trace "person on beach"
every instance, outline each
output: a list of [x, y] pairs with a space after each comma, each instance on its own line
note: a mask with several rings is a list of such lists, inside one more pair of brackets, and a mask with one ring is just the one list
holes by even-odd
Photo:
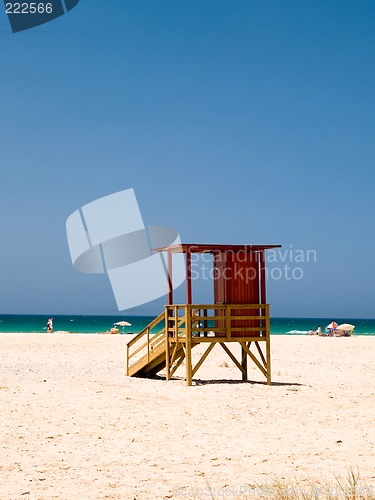
[[49, 318], [47, 322], [47, 331], [48, 333], [52, 333], [53, 329], [53, 318]]
[[333, 320], [332, 320], [331, 324], [330, 324], [328, 329], [329, 331], [328, 336], [337, 336], [336, 334], [336, 330], [338, 327], [337, 323]]
[[322, 335], [322, 330], [321, 325], [319, 325], [315, 333], [318, 335]]

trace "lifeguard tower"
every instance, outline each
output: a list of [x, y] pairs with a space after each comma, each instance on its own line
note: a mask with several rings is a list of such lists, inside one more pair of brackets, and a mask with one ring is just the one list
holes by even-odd
[[[266, 378], [268, 384], [271, 384], [270, 325], [269, 306], [266, 299], [266, 269], [265, 254], [266, 250], [280, 247], [280, 245], [248, 245], [180, 244], [153, 250], [157, 252], [166, 252], [168, 269], [168, 304], [160, 315], [156, 318], [141, 332], [127, 344], [127, 376], [153, 376], [165, 367], [167, 381], [171, 378], [184, 360], [186, 365], [186, 382], [190, 387], [193, 378], [213, 348], [218, 345], [225, 351], [241, 372], [244, 382], [248, 379], [247, 367], [248, 357], [256, 365]], [[214, 304], [193, 304], [192, 269], [192, 258], [195, 254], [211, 254], [214, 297]], [[173, 270], [173, 255], [185, 253], [186, 277], [186, 302], [182, 304], [173, 304], [172, 274]], [[203, 342], [207, 347], [199, 359], [193, 360], [192, 349]], [[241, 355], [239, 361], [228, 347], [234, 343], [239, 343], [241, 347]]]

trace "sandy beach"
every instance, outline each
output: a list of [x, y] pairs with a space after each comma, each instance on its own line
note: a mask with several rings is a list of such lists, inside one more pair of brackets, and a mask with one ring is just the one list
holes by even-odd
[[130, 335], [73, 335], [1, 334], [0, 392], [1, 404], [1, 460], [0, 467], [1, 499], [138, 499], [194, 498], [193, 493], [199, 498], [233, 498], [250, 492], [250, 485], [266, 483], [274, 478], [304, 482], [334, 483], [335, 475], [345, 476], [350, 468], [358, 469], [362, 478], [375, 489], [375, 427], [373, 423], [375, 393], [374, 338], [361, 337], [339, 338], [272, 336], [272, 386], [267, 386], [261, 373], [250, 364], [248, 383], [240, 383], [240, 372], [217, 345], [195, 377], [193, 387], [185, 387], [183, 366], [174, 380], [129, 378], [125, 376], [125, 345]]

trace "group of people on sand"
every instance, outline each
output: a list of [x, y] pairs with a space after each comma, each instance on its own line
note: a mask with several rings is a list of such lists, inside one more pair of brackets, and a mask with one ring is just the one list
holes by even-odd
[[320, 324], [316, 330], [314, 330], [310, 329], [309, 332], [310, 337], [312, 335], [323, 335], [321, 326]]
[[315, 335], [327, 337], [328, 336], [332, 337], [337, 336], [348, 336], [348, 333], [340, 330], [338, 330], [338, 324], [333, 320], [325, 329], [324, 333], [320, 324], [316, 330], [314, 330], [310, 329], [309, 334], [310, 335]]
[[316, 330], [314, 330], [310, 329], [309, 334], [310, 335], [329, 336], [334, 336], [332, 335], [331, 335], [338, 327], [337, 323], [334, 321], [332, 321], [330, 325], [332, 327], [330, 328], [326, 327], [325, 332], [322, 331], [322, 328], [320, 324]]

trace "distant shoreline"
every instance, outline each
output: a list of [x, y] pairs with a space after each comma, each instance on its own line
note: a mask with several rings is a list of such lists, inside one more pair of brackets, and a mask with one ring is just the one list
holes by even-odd
[[[76, 334], [94, 334], [109, 331], [116, 322], [124, 320], [128, 321], [132, 325], [124, 328], [120, 327], [120, 333], [127, 334], [131, 333], [136, 334], [143, 330], [156, 316], [133, 316], [121, 314], [112, 316], [86, 315], [51, 315], [54, 319], [53, 321], [54, 331], [65, 331]], [[323, 331], [326, 325], [330, 323], [333, 318], [305, 318], [289, 317], [278, 318], [270, 316], [271, 335], [291, 335], [295, 336], [306, 335], [311, 330], [316, 330], [320, 324]], [[50, 315], [0, 315], [0, 333], [14, 332], [17, 333], [46, 333], [46, 323]], [[346, 317], [341, 318], [335, 317], [334, 319], [339, 323], [350, 323], [355, 325], [355, 335], [367, 336], [371, 336], [375, 335], [375, 319], [362, 319]]]

